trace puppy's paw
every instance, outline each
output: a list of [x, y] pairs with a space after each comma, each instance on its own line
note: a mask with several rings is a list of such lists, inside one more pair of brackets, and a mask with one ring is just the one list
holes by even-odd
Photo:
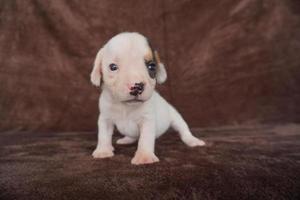
[[92, 155], [94, 159], [95, 158], [106, 158], [114, 156], [113, 149], [95, 149]]
[[122, 144], [120, 145], [125, 144], [132, 144], [133, 143], [138, 139], [126, 136], [122, 138], [121, 138], [116, 141], [117, 144]]
[[190, 137], [183, 139], [184, 143], [190, 147], [203, 146], [205, 145], [205, 142], [204, 141], [197, 138], [193, 136], [190, 136]]
[[138, 152], [137, 151], [134, 157], [131, 161], [131, 164], [138, 165], [145, 164], [149, 164], [157, 162], [159, 162], [159, 160], [154, 153]]

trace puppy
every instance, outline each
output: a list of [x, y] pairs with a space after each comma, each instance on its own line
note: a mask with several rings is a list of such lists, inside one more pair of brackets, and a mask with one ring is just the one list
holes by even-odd
[[152, 163], [160, 161], [154, 153], [155, 139], [162, 135], [170, 126], [177, 131], [178, 131], [183, 142], [190, 147], [201, 146], [206, 145], [203, 141], [193, 136], [182, 116], [164, 99], [155, 91], [155, 87], [156, 83], [161, 84], [166, 81], [167, 76], [165, 68], [163, 64], [160, 60], [157, 52], [153, 50], [147, 39], [139, 33], [132, 33], [127, 32], [116, 35], [101, 48], [97, 54], [90, 77], [92, 82], [96, 87], [101, 85], [102, 91], [99, 101], [100, 114], [98, 120], [98, 143], [96, 148], [92, 154], [94, 158], [104, 158], [113, 156], [112, 135], [115, 126], [124, 137], [118, 140], [116, 144], [131, 144], [138, 140], [138, 146], [135, 155], [131, 161], [135, 165]]

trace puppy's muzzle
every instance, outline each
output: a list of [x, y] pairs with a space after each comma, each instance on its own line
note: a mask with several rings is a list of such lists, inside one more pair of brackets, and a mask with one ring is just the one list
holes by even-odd
[[134, 83], [136, 84], [130, 88], [130, 95], [135, 96], [137, 96], [143, 93], [144, 89], [144, 83], [142, 82], [138, 83]]

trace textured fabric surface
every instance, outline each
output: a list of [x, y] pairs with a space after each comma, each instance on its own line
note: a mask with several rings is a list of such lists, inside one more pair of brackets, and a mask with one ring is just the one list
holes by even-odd
[[207, 200], [222, 199], [241, 200], [245, 199], [268, 200], [281, 199], [298, 200], [300, 196], [300, 125], [290, 125], [281, 126], [234, 127], [200, 130], [194, 128], [193, 132], [207, 142], [207, 147], [189, 148], [182, 143], [176, 133], [170, 132], [159, 139], [156, 145], [156, 153], [160, 159], [159, 163], [147, 166], [132, 166], [130, 161], [136, 149], [136, 145], [123, 146], [115, 145], [116, 151], [114, 157], [102, 160], [94, 160], [91, 155], [96, 145], [96, 134], [89, 132], [61, 132], [57, 133], [43, 132], [7, 132], [1, 134], [0, 147], [0, 199], [10, 200], [27, 199], [33, 200], [48, 199], [147, 199], [196, 199]]
[[0, 0], [0, 130], [95, 130], [98, 112], [97, 105], [99, 92], [89, 83], [89, 75], [96, 51], [110, 38], [121, 31], [137, 31], [147, 36], [160, 53], [162, 59], [166, 64], [169, 76], [168, 82], [158, 89], [183, 115], [192, 127], [233, 124], [271, 122], [299, 122], [300, 82], [299, 56], [300, 46], [300, 5], [298, 0], [228, 0], [224, 1], [214, 0], [207, 1], [189, 0], [142, 1], [134, 0], [91, 0], [87, 1], [75, 0], [55, 0], [51, 1], [31, 0]]

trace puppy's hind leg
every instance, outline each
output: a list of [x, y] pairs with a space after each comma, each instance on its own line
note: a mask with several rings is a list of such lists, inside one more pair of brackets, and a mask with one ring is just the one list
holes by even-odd
[[134, 143], [137, 139], [138, 138], [128, 137], [130, 136], [126, 136], [122, 138], [121, 138], [116, 141], [117, 144], [122, 144], [120, 145], [126, 144], [130, 144]]
[[187, 124], [177, 110], [171, 106], [170, 107], [171, 122], [171, 126], [174, 130], [178, 131], [181, 139], [185, 144], [191, 147], [200, 146], [204, 146], [205, 144], [205, 142], [204, 141], [199, 139], [192, 135], [192, 134]]

